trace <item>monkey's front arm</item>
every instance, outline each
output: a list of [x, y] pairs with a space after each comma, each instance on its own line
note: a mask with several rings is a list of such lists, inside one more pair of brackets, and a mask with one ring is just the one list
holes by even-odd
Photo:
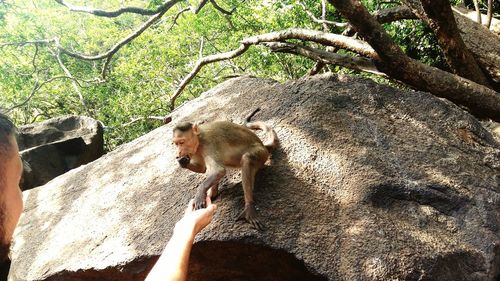
[[198, 186], [195, 197], [195, 209], [205, 208], [207, 192], [209, 188], [214, 187], [212, 188], [217, 189], [219, 182], [226, 172], [224, 167], [220, 166], [215, 163], [211, 163], [209, 166], [207, 162], [208, 167], [208, 171], [206, 179]]
[[205, 173], [206, 171], [206, 166], [201, 164], [197, 161], [194, 159], [190, 159], [190, 158], [186, 156], [184, 157], [183, 157], [178, 160], [179, 165], [183, 168], [185, 168], [197, 173]]

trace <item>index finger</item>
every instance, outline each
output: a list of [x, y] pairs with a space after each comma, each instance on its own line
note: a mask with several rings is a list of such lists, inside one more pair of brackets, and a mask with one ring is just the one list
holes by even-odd
[[212, 204], [212, 202], [210, 196], [207, 196], [206, 199], [206, 205], [207, 207]]

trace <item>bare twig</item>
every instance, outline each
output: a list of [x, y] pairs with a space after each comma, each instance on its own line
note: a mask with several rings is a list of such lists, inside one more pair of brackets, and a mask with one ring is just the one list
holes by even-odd
[[245, 52], [246, 52], [250, 45], [245, 44], [241, 44], [239, 48], [235, 49], [235, 50], [224, 53], [209, 56], [199, 59], [196, 64], [192, 71], [183, 79], [178, 87], [172, 96], [170, 102], [170, 106], [173, 110], [175, 106], [175, 101], [182, 92], [187, 85], [196, 75], [201, 69], [204, 65], [215, 62], [219, 61], [226, 60], [239, 56]]
[[168, 1], [154, 10], [150, 10], [142, 8], [134, 7], [127, 7], [121, 8], [117, 10], [112, 11], [108, 11], [81, 6], [74, 5], [63, 0], [54, 0], [58, 3], [68, 8], [70, 11], [87, 13], [92, 14], [96, 16], [107, 17], [117, 17], [124, 13], [131, 13], [143, 15], [154, 15], [160, 12], [165, 9], [169, 5]]
[[185, 12], [190, 11], [191, 9], [191, 7], [187, 7], [183, 9], [178, 12], [174, 17], [171, 25], [167, 30], [170, 31], [173, 27], [174, 26], [177, 24], [177, 21], [180, 16], [181, 15]]
[[195, 8], [194, 13], [197, 14], [198, 14], [201, 9], [207, 4], [209, 0], [201, 0], [198, 6]]
[[234, 8], [230, 11], [228, 11], [224, 9], [219, 5], [218, 4], [215, 0], [210, 0], [211, 3], [215, 9], [222, 13], [226, 15], [232, 15], [236, 8]]
[[39, 46], [35, 44], [34, 47], [35, 47], [35, 51], [31, 62], [33, 66], [33, 70], [30, 75], [32, 75], [36, 73], [37, 71], [36, 59], [39, 51]]
[[58, 62], [58, 63], [65, 74], [65, 75], [71, 79], [72, 79], [72, 85], [79, 98], [80, 102], [87, 113], [90, 113], [79, 87], [79, 84], [75, 82], [76, 80], [71, 73], [64, 64], [61, 59], [60, 55], [60, 51], [57, 49], [58, 50], [52, 51], [52, 52]]
[[156, 116], [145, 116], [147, 117], [142, 117], [132, 118], [131, 121], [127, 122], [128, 123], [123, 123], [121, 126], [122, 128], [133, 124], [140, 121], [145, 120], [156, 120], [163, 121], [164, 119], [164, 117]]
[[78, 80], [72, 77], [64, 76], [56, 76], [44, 81], [41, 83], [37, 80], [34, 85], [30, 94], [24, 101], [19, 104], [17, 104], [7, 109], [7, 113], [8, 113], [14, 109], [17, 108], [21, 107], [28, 103], [36, 93], [39, 90], [45, 85], [54, 81], [55, 80], [63, 79], [67, 79], [72, 80], [79, 85], [80, 85]]
[[199, 56], [199, 59], [203, 58], [204, 41], [204, 37], [202, 36], [200, 40]]
[[473, 0], [474, 5], [477, 15], [477, 22], [480, 24], [482, 24], [482, 17], [479, 5], [478, 0]]
[[[323, 69], [327, 66], [327, 63], [321, 61], [317, 61], [314, 66], [310, 69], [306, 75], [311, 76], [318, 74]], [[322, 7], [321, 18], [322, 20], [326, 20], [327, 11], [326, 4], [326, 0], [321, 0], [321, 9]], [[335, 53], [338, 49], [335, 47], [328, 47], [327, 46], [326, 51], [333, 53]], [[323, 31], [328, 33], [330, 30], [329, 26], [325, 23], [322, 24], [323, 30]], [[347, 32], [350, 32], [350, 28], [346, 28], [343, 33], [342, 35], [347, 35]], [[346, 26], [349, 27], [349, 25]]]
[[20, 42], [12, 42], [0, 43], [0, 48], [10, 46], [16, 46], [21, 47], [27, 45], [46, 45], [50, 44], [54, 42], [54, 39], [45, 39], [41, 40], [26, 41]]
[[[321, 0], [321, 6], [322, 10], [321, 15], [321, 20], [325, 21], [327, 16], [326, 0]], [[323, 30], [324, 32], [328, 32], [329, 30], [328, 24], [324, 23], [321, 25], [323, 26]]]
[[492, 17], [493, 4], [493, 0], [488, 0], [488, 4], [487, 19], [485, 26], [489, 29], [491, 25]]
[[302, 2], [298, 2], [298, 6], [299, 4], [304, 10], [309, 17], [315, 22], [319, 24], [326, 25], [330, 25], [338, 27], [345, 27], [349, 24], [347, 23], [342, 23], [330, 21], [326, 20], [324, 16], [322, 19], [318, 19], [312, 12], [307, 9], [306, 4], [305, 6]]

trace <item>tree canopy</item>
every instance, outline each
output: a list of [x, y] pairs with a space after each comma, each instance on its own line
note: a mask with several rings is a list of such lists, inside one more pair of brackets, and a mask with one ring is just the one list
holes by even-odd
[[472, 10], [476, 2], [478, 10], [486, 15], [479, 24], [474, 11], [468, 16], [466, 8], [458, 2], [421, 0], [382, 1], [332, 0], [315, 1], [305, 0], [204, 0], [200, 2], [175, 0], [152, 0], [148, 1], [126, 0], [117, 1], [73, 0], [9, 1], [0, 1], [0, 105], [21, 125], [65, 114], [80, 114], [92, 117], [104, 123], [108, 150], [132, 139], [162, 124], [160, 120], [174, 108], [229, 77], [248, 74], [283, 81], [327, 71], [368, 76], [376, 81], [430, 92], [437, 96], [446, 98], [465, 108], [478, 117], [500, 120], [500, 37], [494, 32], [499, 5], [489, 1], [464, 2]]

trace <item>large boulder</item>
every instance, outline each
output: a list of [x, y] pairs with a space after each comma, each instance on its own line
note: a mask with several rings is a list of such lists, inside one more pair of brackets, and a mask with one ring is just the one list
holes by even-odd
[[220, 194], [215, 202], [219, 207], [213, 221], [198, 237], [191, 256], [189, 280], [493, 280], [500, 276], [499, 196], [500, 145], [472, 116], [453, 104], [426, 93], [400, 90], [353, 77], [322, 76], [279, 84], [274, 81], [244, 77], [230, 80], [175, 110], [172, 115], [173, 122], [127, 144], [91, 163], [68, 172], [42, 187], [24, 192], [25, 209], [16, 232], [10, 280], [142, 280], [170, 238], [173, 227], [204, 176], [179, 168], [171, 141], [171, 130], [177, 121], [228, 119], [238, 122], [257, 107], [263, 109], [254, 117], [274, 127], [280, 139], [280, 147], [274, 152], [271, 163], [258, 172], [254, 194], [260, 218], [267, 228], [259, 232], [246, 223], [235, 220], [243, 208], [243, 194], [238, 170], [229, 173], [221, 185]]
[[29, 164], [24, 167], [23, 175], [21, 185], [22, 190], [30, 189], [44, 184], [56, 177], [74, 168], [92, 161], [103, 155], [103, 129], [101, 124], [97, 121], [91, 118], [82, 116], [66, 116], [50, 119], [46, 121], [23, 126], [19, 128], [18, 141], [21, 156], [23, 160]]

